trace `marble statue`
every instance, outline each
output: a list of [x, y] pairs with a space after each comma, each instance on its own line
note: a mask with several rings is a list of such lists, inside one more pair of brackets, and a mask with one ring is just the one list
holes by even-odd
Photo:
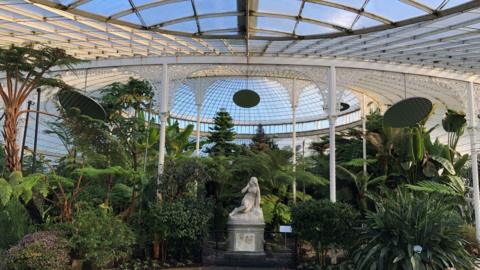
[[242, 193], [245, 193], [240, 206], [235, 208], [229, 215], [227, 224], [228, 228], [228, 247], [224, 257], [232, 262], [240, 263], [241, 262], [245, 263], [248, 262], [256, 263], [265, 259], [264, 244], [264, 230], [265, 224], [262, 210], [260, 206], [261, 197], [259, 184], [257, 177], [251, 177], [247, 185], [242, 189]]
[[234, 221], [241, 221], [248, 222], [246, 221], [259, 222], [263, 222], [263, 213], [260, 204], [261, 199], [259, 183], [257, 177], [251, 177], [247, 185], [242, 189], [242, 193], [245, 193], [240, 206], [235, 208], [229, 215], [229, 220]]

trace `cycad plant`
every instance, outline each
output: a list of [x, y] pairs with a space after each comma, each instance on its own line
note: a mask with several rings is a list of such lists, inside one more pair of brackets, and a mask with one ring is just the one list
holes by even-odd
[[370, 160], [356, 159], [341, 165], [337, 165], [337, 169], [339, 169], [339, 172], [347, 175], [354, 182], [356, 189], [357, 202], [360, 209], [364, 211], [367, 210], [367, 199], [371, 196], [373, 187], [382, 186], [386, 179], [385, 175], [375, 177], [363, 171], [355, 172], [345, 167], [350, 166], [354, 168], [358, 166], [358, 165], [363, 166], [363, 162], [371, 163], [376, 160]]
[[458, 213], [454, 209], [448, 198], [440, 196], [427, 196], [409, 191], [401, 187], [384, 198], [377, 201], [377, 211], [367, 213], [360, 235], [360, 243], [353, 254], [357, 269], [414, 270], [442, 270], [453, 267], [458, 270], [475, 269], [474, 259], [465, 249], [466, 243], [462, 237], [462, 226], [464, 222]]

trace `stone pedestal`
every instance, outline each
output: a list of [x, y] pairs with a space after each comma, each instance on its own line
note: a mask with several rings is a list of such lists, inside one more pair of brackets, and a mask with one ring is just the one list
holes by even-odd
[[228, 265], [237, 266], [258, 266], [264, 264], [266, 257], [264, 250], [264, 231], [265, 225], [262, 215], [262, 220], [243, 219], [245, 218], [234, 219], [230, 218], [227, 224], [228, 226], [228, 244], [227, 251], [224, 256]]
[[259, 224], [228, 224], [228, 252], [234, 252], [255, 253], [264, 254], [264, 231], [265, 223]]

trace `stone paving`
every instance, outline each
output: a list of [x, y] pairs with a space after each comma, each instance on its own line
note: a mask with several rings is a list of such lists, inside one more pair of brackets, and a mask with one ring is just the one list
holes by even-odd
[[240, 267], [236, 267], [218, 266], [210, 266], [206, 267], [202, 267], [184, 268], [175, 268], [178, 270], [274, 270], [272, 269], [279, 270], [289, 270], [289, 268], [254, 268]]

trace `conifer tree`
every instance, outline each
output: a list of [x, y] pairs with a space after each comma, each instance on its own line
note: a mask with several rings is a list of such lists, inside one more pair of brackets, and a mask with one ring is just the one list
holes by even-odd
[[273, 150], [278, 149], [278, 145], [276, 145], [272, 138], [265, 134], [265, 132], [262, 124], [259, 124], [257, 128], [255, 136], [252, 139], [252, 144], [249, 146], [253, 149], [259, 151]]
[[214, 144], [206, 151], [212, 155], [223, 155], [227, 156], [235, 153], [238, 147], [233, 141], [235, 140], [236, 134], [233, 127], [234, 127], [233, 120], [229, 113], [225, 109], [221, 108], [217, 113], [214, 119], [214, 126], [210, 128], [210, 134], [208, 138], [208, 143]]

